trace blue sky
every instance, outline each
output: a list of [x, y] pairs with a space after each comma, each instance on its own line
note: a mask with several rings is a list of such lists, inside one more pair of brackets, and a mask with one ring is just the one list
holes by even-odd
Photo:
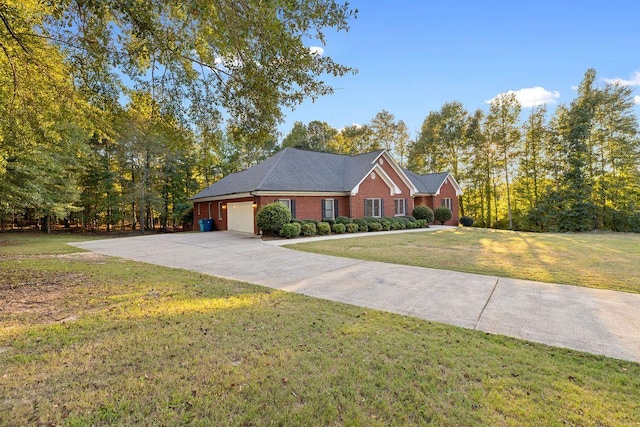
[[541, 88], [518, 93], [525, 104], [531, 102], [532, 95], [546, 98], [552, 110], [556, 105], [570, 102], [576, 94], [575, 89], [588, 68], [595, 68], [602, 84], [607, 79], [621, 79], [636, 87], [634, 94], [640, 96], [640, 0], [580, 1], [564, 0], [510, 1], [354, 0], [349, 3], [360, 12], [348, 33], [329, 32], [324, 52], [338, 62], [360, 69], [357, 75], [328, 80], [336, 89], [335, 93], [312, 102], [308, 100], [294, 111], [286, 110], [286, 120], [279, 129], [285, 136], [296, 121], [322, 120], [339, 129], [352, 123], [365, 124], [384, 108], [407, 123], [412, 139], [418, 133], [423, 120], [430, 111], [438, 110], [445, 102], [459, 101], [470, 111], [488, 108], [487, 101], [504, 91]]

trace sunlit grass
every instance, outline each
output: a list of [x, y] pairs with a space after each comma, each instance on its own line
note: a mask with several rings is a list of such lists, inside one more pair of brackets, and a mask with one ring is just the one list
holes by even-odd
[[0, 425], [426, 425], [632, 425], [640, 421], [640, 365], [429, 322], [273, 290], [234, 281], [104, 257], [62, 257], [14, 259], [0, 256], [0, 301], [41, 298], [44, 302], [15, 313], [6, 305], [0, 313]]
[[548, 234], [504, 231], [460, 227], [460, 228], [430, 232], [368, 236], [359, 238], [302, 243], [288, 247], [293, 249], [353, 258], [507, 277], [640, 293], [640, 235], [627, 233]]

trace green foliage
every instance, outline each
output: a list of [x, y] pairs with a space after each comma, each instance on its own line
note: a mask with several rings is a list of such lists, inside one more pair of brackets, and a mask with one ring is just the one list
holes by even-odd
[[346, 231], [349, 233], [354, 233], [359, 231], [359, 227], [357, 224], [353, 223], [349, 223], [347, 224], [346, 225]]
[[277, 202], [276, 202], [263, 206], [259, 211], [256, 218], [258, 228], [268, 234], [277, 234], [283, 226], [291, 221], [291, 212], [284, 206]]
[[368, 230], [368, 224], [366, 220], [362, 218], [355, 218], [357, 219], [353, 219], [353, 223], [357, 224], [358, 226], [358, 231], [363, 232], [367, 232]]
[[279, 232], [279, 233], [281, 237], [290, 238], [296, 237], [300, 235], [301, 233], [301, 225], [298, 223], [292, 222], [294, 223], [287, 223], [283, 225]]
[[473, 226], [474, 221], [472, 217], [468, 216], [462, 216], [460, 219], [460, 224], [464, 226], [469, 227]]
[[418, 223], [418, 228], [427, 228], [428, 226], [428, 224], [427, 220], [423, 219], [420, 219], [416, 220], [417, 225]]
[[448, 207], [444, 206], [439, 206], [434, 212], [434, 217], [437, 222], [440, 222], [440, 224], [444, 224], [444, 223], [452, 218], [452, 213], [450, 209]]
[[317, 227], [315, 223], [310, 222], [304, 223], [304, 221], [301, 227], [301, 234], [304, 236], [312, 236], [316, 235], [317, 231]]
[[341, 234], [345, 233], [346, 229], [346, 228], [345, 224], [339, 223], [335, 223], [332, 227], [332, 231], [337, 234]]
[[412, 214], [412, 216], [417, 219], [423, 219], [427, 221], [427, 223], [432, 223], [434, 219], [434, 213], [432, 209], [426, 206], [417, 206], [413, 209]]
[[312, 224], [316, 225], [320, 222], [319, 221], [311, 219], [306, 219], [301, 221], [303, 222], [301, 223], [306, 224]]
[[351, 218], [343, 216], [340, 216], [336, 218], [335, 223], [345, 224], [345, 225], [353, 222]]
[[327, 223], [331, 226], [333, 226], [335, 224], [335, 220], [333, 219], [328, 218], [324, 218], [322, 221], [322, 222], [326, 222]]
[[366, 224], [379, 223], [381, 222], [381, 219], [376, 217], [366, 217], [364, 218], [363, 219], [368, 223]]
[[391, 230], [391, 226], [392, 222], [386, 219], [383, 219], [381, 222], [382, 229], [383, 231], [387, 231]]
[[317, 224], [317, 234], [321, 236], [330, 234], [331, 230], [331, 226], [329, 223], [325, 222], [321, 222]]
[[368, 231], [373, 232], [382, 231], [382, 224], [379, 222], [370, 222], [368, 225]]

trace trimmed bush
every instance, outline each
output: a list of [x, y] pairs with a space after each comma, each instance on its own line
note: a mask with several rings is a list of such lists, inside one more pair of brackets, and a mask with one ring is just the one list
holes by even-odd
[[411, 222], [415, 222], [418, 220], [415, 217], [411, 216], [404, 216], [403, 218], [410, 221]]
[[303, 223], [301, 227], [301, 234], [304, 236], [313, 236], [315, 235], [317, 231], [317, 227], [315, 223]]
[[432, 223], [434, 219], [434, 213], [432, 209], [426, 206], [416, 206], [413, 210], [412, 212], [412, 216], [417, 219], [423, 219], [427, 221], [427, 224]]
[[323, 218], [322, 222], [326, 222], [327, 223], [331, 226], [333, 226], [335, 224], [335, 220], [334, 219], [324, 218]]
[[350, 223], [346, 224], [346, 231], [349, 233], [354, 233], [358, 231], [359, 230], [359, 226], [357, 224], [353, 223]]
[[369, 223], [368, 227], [369, 231], [373, 232], [378, 231], [382, 231], [382, 224], [379, 222], [371, 222], [373, 223]]
[[306, 224], [313, 224], [317, 226], [317, 225], [319, 221], [312, 219], [306, 219], [301, 221], [303, 222], [301, 223]]
[[381, 219], [376, 217], [364, 217], [366, 218], [362, 218], [368, 223], [366, 224], [377, 223], [381, 223]]
[[469, 227], [473, 226], [474, 221], [472, 217], [468, 216], [462, 216], [460, 219], [460, 224], [464, 226]]
[[361, 232], [367, 232], [368, 230], [368, 224], [366, 220], [361, 218], [356, 218], [358, 219], [354, 219], [353, 222], [354, 223], [358, 225], [358, 231]]
[[319, 222], [317, 225], [317, 234], [320, 235], [326, 235], [330, 234], [331, 230], [331, 226], [326, 222]]
[[441, 225], [452, 218], [452, 213], [450, 209], [448, 207], [444, 206], [439, 206], [434, 212], [434, 217], [436, 221], [440, 222]]
[[335, 223], [332, 227], [332, 231], [337, 234], [341, 234], [345, 233], [346, 229], [346, 228], [345, 224], [337, 223]]
[[344, 225], [352, 223], [352, 219], [344, 216], [339, 216], [335, 219], [335, 223], [337, 223], [344, 224]]
[[301, 225], [297, 223], [287, 223], [289, 224], [284, 224], [280, 231], [280, 236], [287, 238], [291, 238], [299, 236], [301, 232]]
[[428, 226], [428, 224], [426, 220], [424, 219], [420, 219], [415, 222], [418, 224], [419, 228], [427, 228]]
[[386, 219], [383, 219], [381, 222], [382, 229], [383, 231], [387, 231], [391, 230], [391, 226], [392, 222]]
[[281, 230], [284, 225], [290, 223], [291, 219], [291, 214], [290, 210], [278, 202], [276, 202], [263, 206], [259, 211], [256, 218], [258, 228], [264, 233], [275, 235]]

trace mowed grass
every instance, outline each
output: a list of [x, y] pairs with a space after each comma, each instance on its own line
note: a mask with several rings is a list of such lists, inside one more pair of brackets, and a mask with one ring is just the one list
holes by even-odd
[[622, 233], [579, 233], [551, 234], [505, 231], [475, 228], [460, 227], [432, 232], [382, 234], [357, 238], [301, 243], [289, 247], [293, 249], [359, 259], [491, 275], [636, 293], [640, 293], [640, 234]]
[[5, 246], [6, 236], [0, 233], [0, 301], [0, 425], [368, 425], [636, 425], [640, 420], [640, 365], [376, 311], [289, 294], [239, 282], [84, 253], [68, 253], [62, 238], [42, 239], [18, 238]]

